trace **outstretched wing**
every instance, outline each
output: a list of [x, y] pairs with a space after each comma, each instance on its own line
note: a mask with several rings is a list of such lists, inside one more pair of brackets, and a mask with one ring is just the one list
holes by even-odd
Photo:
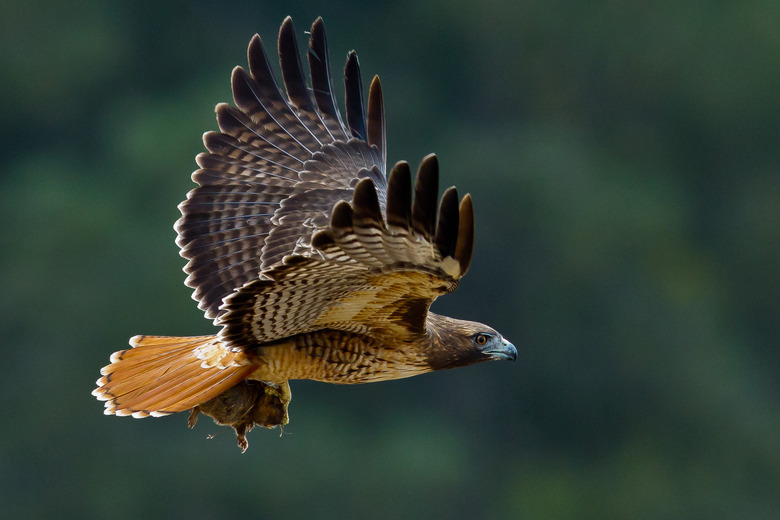
[[312, 24], [308, 53], [311, 88], [306, 85], [292, 21], [288, 16], [280, 28], [278, 45], [286, 98], [277, 85], [260, 38], [255, 34], [248, 47], [249, 71], [237, 66], [232, 73], [232, 89], [236, 108], [222, 103], [215, 108], [220, 131], [204, 134], [204, 143], [208, 151], [196, 157], [200, 168], [192, 176], [199, 187], [191, 191], [180, 207], [182, 215], [176, 224], [181, 255], [189, 260], [185, 270], [188, 274], [187, 285], [195, 289], [193, 296], [208, 318], [217, 318], [224, 297], [260, 275], [261, 271], [278, 263], [287, 254], [312, 255], [311, 237], [317, 230], [327, 226], [329, 213], [336, 202], [350, 199], [359, 179], [370, 178], [379, 191], [380, 204], [384, 205], [386, 196], [384, 120], [381, 87], [376, 76], [370, 86], [367, 114], [363, 104], [360, 73], [356, 53], [350, 52], [345, 69], [347, 125], [343, 122], [333, 95], [324, 25], [320, 17]]
[[249, 283], [225, 299], [224, 313], [217, 322], [224, 326], [219, 336], [235, 348], [247, 348], [305, 332], [332, 329], [376, 336], [391, 335], [397, 340], [413, 339], [425, 332], [427, 311], [432, 301], [441, 294], [454, 290], [468, 268], [473, 248], [473, 210], [470, 198], [467, 194], [459, 204], [456, 188], [449, 188], [442, 196], [437, 219], [438, 165], [434, 155], [425, 158], [419, 169], [412, 202], [410, 169], [407, 163], [398, 163], [390, 174], [384, 219], [373, 180], [367, 178], [358, 183], [351, 203], [339, 202], [333, 209], [328, 229], [318, 232], [313, 239], [313, 246], [321, 254], [317, 257], [288, 256], [282, 264], [263, 274], [264, 278]]

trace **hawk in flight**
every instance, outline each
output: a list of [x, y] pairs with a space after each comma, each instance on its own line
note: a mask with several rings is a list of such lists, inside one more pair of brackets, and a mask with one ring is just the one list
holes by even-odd
[[175, 225], [189, 285], [206, 316], [221, 328], [217, 335], [190, 337], [134, 336], [128, 349], [113, 353], [92, 394], [105, 402], [105, 413], [140, 418], [190, 410], [190, 428], [201, 412], [236, 430], [240, 448], [247, 450], [246, 434], [255, 425], [271, 427], [287, 424], [291, 378], [350, 384], [396, 379], [491, 360], [516, 360], [517, 349], [487, 325], [433, 314], [428, 308], [438, 296], [454, 290], [469, 267], [473, 249], [474, 229], [472, 199], [449, 188], [438, 198], [438, 162], [433, 154], [422, 159], [413, 184], [409, 163], [399, 162], [386, 174], [386, 144], [382, 92], [378, 76], [371, 82], [365, 107], [357, 55], [350, 51], [345, 67], [346, 119], [341, 118], [333, 92], [323, 20], [319, 17], [311, 27], [307, 56], [311, 87], [306, 82], [291, 18], [282, 23], [277, 44], [286, 97], [277, 85], [259, 35], [252, 37], [248, 49], [249, 70], [236, 66], [231, 77], [235, 107], [221, 103], [215, 108], [220, 132], [207, 132], [203, 139], [207, 152], [198, 155], [193, 179], [198, 185], [180, 206], [182, 216]]

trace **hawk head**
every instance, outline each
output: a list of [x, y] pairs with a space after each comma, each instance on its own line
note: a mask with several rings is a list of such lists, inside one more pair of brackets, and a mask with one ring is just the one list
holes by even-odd
[[434, 370], [453, 368], [469, 365], [485, 361], [500, 360], [516, 361], [517, 351], [514, 345], [502, 337], [500, 333], [488, 326], [481, 323], [450, 318], [429, 313], [428, 318], [428, 332], [431, 339], [430, 348], [428, 354], [428, 362]]

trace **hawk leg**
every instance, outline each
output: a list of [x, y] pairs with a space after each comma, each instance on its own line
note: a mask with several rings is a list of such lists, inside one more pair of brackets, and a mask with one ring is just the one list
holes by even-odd
[[231, 426], [236, 432], [238, 445], [244, 453], [248, 447], [246, 435], [256, 424], [269, 429], [289, 423], [288, 406], [291, 399], [291, 394], [288, 382], [278, 385], [263, 381], [245, 380], [214, 398], [193, 408], [188, 419], [188, 424], [190, 428], [194, 427], [201, 412], [211, 417], [217, 424]]

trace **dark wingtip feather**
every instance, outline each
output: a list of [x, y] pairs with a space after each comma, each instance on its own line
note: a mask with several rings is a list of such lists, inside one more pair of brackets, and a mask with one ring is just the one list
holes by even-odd
[[474, 244], [474, 215], [472, 199], [470, 195], [466, 193], [461, 202], [459, 208], [459, 217], [458, 236], [453, 256], [459, 263], [461, 267], [461, 275], [465, 275], [469, 268], [472, 256]]
[[335, 242], [333, 237], [329, 230], [321, 230], [313, 235], [311, 243], [312, 247], [321, 250], [325, 249], [334, 244]]
[[[312, 60], [321, 67], [327, 77], [328, 69], [327, 67], [329, 59], [327, 48], [327, 41], [324, 23], [322, 17], [318, 17], [312, 24], [310, 28], [309, 49], [309, 55], [310, 69], [312, 66]], [[317, 75], [312, 71], [312, 77]]]
[[[278, 35], [278, 43], [280, 43], [284, 40], [288, 40], [290, 36], [295, 39], [294, 30], [294, 26], [293, 22], [292, 17], [288, 15], [284, 19], [280, 27]], [[281, 48], [282, 47], [278, 46], [279, 52], [281, 52]]]
[[310, 33], [308, 59], [314, 96], [319, 110], [341, 124], [340, 116], [336, 107], [330, 75], [330, 69], [327, 42], [323, 17], [318, 17], [311, 26]]
[[265, 55], [265, 51], [263, 45], [262, 40], [259, 34], [255, 34], [250, 40], [247, 50], [247, 54], [248, 62], [251, 63], [254, 56], [255, 58], [259, 54]]
[[411, 221], [412, 203], [412, 191], [411, 172], [409, 164], [405, 161], [401, 161], [395, 164], [390, 174], [388, 180], [387, 203], [387, 224], [390, 226], [395, 226], [405, 229], [409, 229]]
[[383, 99], [381, 84], [378, 76], [374, 76], [369, 89], [367, 125], [367, 143], [376, 145], [379, 149], [382, 160], [382, 166], [386, 165], [385, 127]]
[[423, 159], [418, 169], [415, 185], [415, 196], [412, 208], [412, 222], [414, 230], [430, 240], [434, 236], [436, 223], [436, 214], [438, 194], [438, 186], [439, 176], [438, 161], [435, 154], [430, 154]]
[[373, 181], [369, 178], [365, 178], [360, 181], [355, 188], [353, 196], [353, 200], [354, 218], [359, 219], [367, 219], [378, 222], [382, 222], [382, 215], [376, 190]]
[[455, 250], [458, 237], [459, 219], [459, 203], [457, 191], [455, 187], [450, 187], [444, 193], [441, 199], [439, 210], [439, 214], [436, 232], [435, 243], [440, 252], [443, 257], [452, 256]]
[[217, 122], [219, 127], [222, 132], [231, 136], [237, 129], [241, 128], [240, 117], [241, 112], [237, 109], [225, 103], [220, 103], [215, 107]]
[[273, 77], [270, 68], [270, 64], [261, 38], [259, 35], [255, 34], [250, 41], [247, 51], [247, 61], [249, 65], [250, 74], [255, 78], [266, 77]]
[[342, 200], [335, 204], [332, 211], [330, 225], [333, 230], [347, 230], [352, 228], [352, 220], [353, 212], [352, 208], [348, 202]]
[[278, 40], [278, 48], [280, 64], [284, 83], [289, 99], [293, 105], [301, 109], [310, 109], [311, 101], [307, 89], [299, 52], [297, 40], [293, 23], [291, 17], [287, 16], [280, 28]]
[[247, 50], [247, 58], [249, 66], [249, 72], [252, 78], [260, 87], [271, 100], [281, 100], [282, 96], [278, 89], [268, 58], [261, 39], [257, 34], [251, 40]]
[[345, 104], [347, 116], [347, 122], [353, 137], [365, 140], [367, 139], [365, 110], [364, 111], [362, 86], [359, 63], [355, 50], [349, 52], [344, 72], [345, 78]]
[[255, 95], [252, 89], [253, 80], [246, 71], [246, 70], [239, 66], [235, 66], [231, 74], [231, 87], [234, 101], [237, 107], [246, 111], [256, 102]]

